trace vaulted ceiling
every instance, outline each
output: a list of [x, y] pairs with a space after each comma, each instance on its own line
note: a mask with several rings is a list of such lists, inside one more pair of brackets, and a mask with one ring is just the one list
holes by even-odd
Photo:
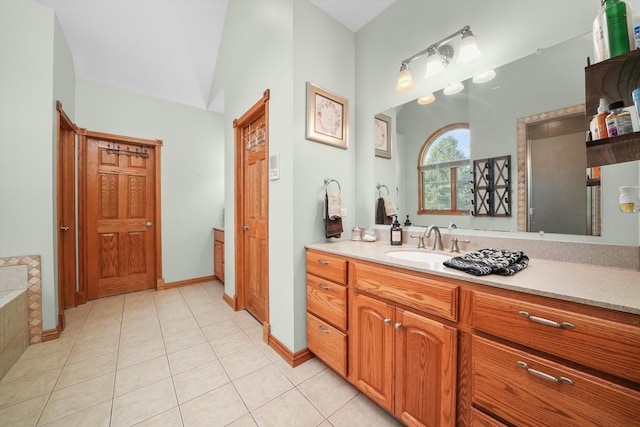
[[[35, 0], [54, 9], [71, 50], [77, 79], [100, 83], [204, 109], [209, 107], [208, 100], [223, 30], [228, 0], [107, 0], [99, 1], [77, 0]], [[396, 0], [309, 0], [354, 32], [355, 32]]]

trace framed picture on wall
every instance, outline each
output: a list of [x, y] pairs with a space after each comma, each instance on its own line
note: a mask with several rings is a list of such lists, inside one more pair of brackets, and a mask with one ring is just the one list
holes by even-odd
[[348, 149], [348, 112], [349, 108], [347, 99], [336, 94], [321, 88], [307, 81], [307, 111], [306, 138], [310, 140], [335, 146], [344, 149]]
[[387, 116], [379, 114], [374, 117], [374, 134], [375, 156], [390, 159], [391, 157], [391, 138], [390, 134], [391, 128], [391, 118]]

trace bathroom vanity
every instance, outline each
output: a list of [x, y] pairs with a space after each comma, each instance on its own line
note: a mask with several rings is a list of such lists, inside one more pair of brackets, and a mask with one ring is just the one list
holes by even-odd
[[536, 259], [531, 259], [529, 267], [513, 276], [474, 276], [443, 266], [441, 261], [415, 261], [393, 258], [387, 253], [399, 249], [382, 242], [373, 243], [342, 241], [307, 245], [307, 333], [309, 350], [358, 389], [406, 424], [412, 426], [505, 426], [636, 425], [640, 417], [640, 271]]

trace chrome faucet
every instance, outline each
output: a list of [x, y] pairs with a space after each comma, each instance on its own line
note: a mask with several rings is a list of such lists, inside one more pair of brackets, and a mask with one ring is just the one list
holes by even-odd
[[435, 230], [434, 242], [432, 250], [440, 250], [440, 251], [444, 250], [441, 235], [441, 233], [439, 229], [436, 225], [430, 225], [425, 231], [423, 237], [424, 238], [429, 238], [431, 234], [432, 230]]

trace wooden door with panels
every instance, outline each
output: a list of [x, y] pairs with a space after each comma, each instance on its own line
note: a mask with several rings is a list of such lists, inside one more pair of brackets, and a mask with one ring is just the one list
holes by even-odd
[[268, 110], [269, 90], [265, 90], [262, 98], [241, 117], [234, 120], [235, 150], [236, 163], [235, 172], [236, 251], [236, 308], [247, 310], [263, 324], [263, 338], [268, 342], [269, 330], [269, 309], [268, 254], [269, 248], [268, 227]]
[[77, 307], [77, 276], [76, 272], [77, 266], [76, 238], [77, 234], [76, 223], [76, 143], [77, 127], [63, 110], [61, 102], [57, 101], [56, 105], [57, 117], [56, 160], [56, 197], [57, 229], [58, 303], [58, 321], [60, 329], [64, 330], [64, 309]]
[[81, 295], [85, 295], [85, 299], [92, 299], [147, 289], [162, 288], [161, 268], [160, 221], [160, 182], [159, 177], [161, 141], [127, 137], [87, 131], [80, 139], [81, 177], [81, 187], [80, 220], [83, 231], [81, 273]]

